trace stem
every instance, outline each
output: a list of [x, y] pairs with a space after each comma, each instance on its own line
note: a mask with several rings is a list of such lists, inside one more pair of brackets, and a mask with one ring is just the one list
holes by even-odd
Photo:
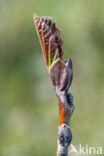
[[73, 111], [74, 110], [73, 99], [73, 95], [70, 93], [68, 93], [68, 88], [69, 90], [72, 80], [72, 74], [73, 76], [72, 67], [72, 63], [71, 59], [69, 59], [65, 61], [62, 61], [59, 57], [52, 65], [50, 69], [50, 76], [52, 83], [53, 86], [56, 93], [58, 99], [59, 109], [59, 119], [58, 136], [57, 154], [57, 156], [68, 156], [68, 147], [72, 139], [72, 136], [71, 131], [69, 126], [69, 122]]
[[70, 93], [71, 94], [66, 94], [68, 93], [64, 90], [65, 91], [61, 91], [57, 90], [56, 92], [58, 100], [59, 106], [59, 121], [58, 136], [57, 152], [57, 156], [68, 156], [68, 148], [70, 143], [72, 139], [72, 136], [71, 131], [69, 125], [69, 121], [74, 108], [74, 107], [71, 100], [68, 100], [72, 98], [72, 94]]

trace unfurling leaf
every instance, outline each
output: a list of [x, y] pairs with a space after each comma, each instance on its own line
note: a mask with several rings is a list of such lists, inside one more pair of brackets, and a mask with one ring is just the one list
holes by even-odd
[[34, 18], [34, 22], [38, 35], [42, 49], [45, 60], [45, 62], [48, 68], [50, 68], [50, 67], [53, 62], [54, 61], [58, 58], [62, 58], [63, 53], [62, 46], [63, 42], [61, 38], [60, 37], [60, 30], [57, 29], [56, 24], [55, 22], [52, 22], [51, 18], [47, 17], [40, 17], [35, 14], [33, 17]]

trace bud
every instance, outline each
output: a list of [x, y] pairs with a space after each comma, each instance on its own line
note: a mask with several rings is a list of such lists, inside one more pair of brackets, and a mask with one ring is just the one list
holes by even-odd
[[71, 59], [69, 59], [65, 61], [63, 61], [59, 58], [51, 65], [50, 72], [50, 77], [53, 85], [56, 90], [56, 88], [59, 89], [61, 91], [66, 89], [67, 91], [70, 86], [72, 81], [72, 63]]

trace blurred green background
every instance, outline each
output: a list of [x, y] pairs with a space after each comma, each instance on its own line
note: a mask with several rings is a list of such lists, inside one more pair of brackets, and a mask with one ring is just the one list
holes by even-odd
[[[53, 156], [56, 154], [58, 115], [58, 108], [57, 99], [53, 90], [43, 58], [40, 46], [34, 26], [32, 17], [34, 12], [41, 16], [51, 16], [56, 21], [58, 26], [62, 31], [61, 35], [64, 41], [63, 50], [64, 48], [64, 59], [71, 57], [73, 61], [74, 80], [71, 87], [71, 91], [74, 95], [75, 99], [74, 98], [75, 109], [71, 121], [71, 128], [73, 135], [72, 144], [78, 148], [79, 144], [98, 147], [99, 145], [104, 149], [104, 1], [102, 0], [52, 0], [0, 0], [0, 156]], [[73, 154], [69, 155], [73, 156]]]

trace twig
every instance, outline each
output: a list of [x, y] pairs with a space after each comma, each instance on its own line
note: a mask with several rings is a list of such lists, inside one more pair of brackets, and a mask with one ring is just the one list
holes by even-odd
[[33, 17], [34, 18], [34, 22], [38, 35], [40, 42], [47, 67], [49, 72], [53, 87], [56, 93], [58, 99], [59, 109], [59, 119], [58, 136], [57, 155], [58, 156], [68, 156], [68, 147], [72, 139], [72, 134], [69, 126], [69, 122], [73, 111], [74, 110], [73, 99], [73, 95], [70, 93], [68, 93], [69, 88], [71, 84], [73, 75], [72, 68], [72, 60], [70, 59], [63, 61], [62, 62], [62, 57], [63, 53], [62, 46], [63, 42], [61, 38], [60, 37], [60, 32], [57, 28], [55, 23], [48, 17], [40, 17], [35, 14]]

